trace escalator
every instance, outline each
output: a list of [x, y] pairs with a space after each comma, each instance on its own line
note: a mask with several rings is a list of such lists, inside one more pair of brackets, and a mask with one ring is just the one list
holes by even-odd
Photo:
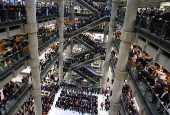
[[82, 44], [88, 48], [90, 49], [94, 49], [95, 48], [84, 41], [85, 40], [78, 38], [80, 37], [75, 36], [74, 39], [76, 41]]
[[75, 0], [81, 5], [95, 14], [98, 14], [100, 12], [98, 10], [93, 7], [83, 0]]
[[81, 62], [77, 62], [70, 65], [72, 66], [69, 67], [64, 67], [64, 70], [67, 71], [75, 70], [85, 66], [88, 64], [95, 62], [99, 60], [104, 60], [105, 59], [105, 55], [97, 54], [92, 57], [94, 58], [88, 59], [90, 58], [86, 59], [84, 60], [86, 61]]
[[97, 84], [98, 82], [86, 75], [80, 71], [78, 70], [74, 70], [74, 72], [78, 74], [93, 84]]
[[91, 50], [86, 50], [82, 52], [74, 54], [73, 55], [72, 57], [75, 58], [77, 58], [85, 55], [95, 50], [95, 49]]
[[87, 31], [91, 29], [99, 24], [101, 24], [102, 23], [110, 20], [110, 17], [108, 16], [104, 16], [103, 14], [103, 17], [99, 19], [95, 20], [97, 21], [90, 22], [86, 25], [83, 26], [78, 29], [73, 31], [70, 33], [68, 33], [64, 34], [64, 38], [67, 39], [73, 37], [74, 37], [79, 34]]
[[85, 0], [80, 0], [82, 1], [89, 5], [95, 9], [99, 11], [104, 8], [100, 7], [99, 8], [99, 4], [98, 6], [97, 3], [93, 0], [94, 1]]
[[101, 80], [102, 76], [98, 75], [84, 67], [81, 68], [77, 70], [75, 70], [73, 71], [77, 73], [90, 82], [97, 85], [98, 84], [100, 83], [100, 78]]

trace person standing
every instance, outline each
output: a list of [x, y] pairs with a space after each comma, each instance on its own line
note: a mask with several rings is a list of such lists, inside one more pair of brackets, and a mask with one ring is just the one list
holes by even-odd
[[103, 110], [104, 102], [103, 104], [103, 101], [100, 105], [101, 107], [102, 112]]

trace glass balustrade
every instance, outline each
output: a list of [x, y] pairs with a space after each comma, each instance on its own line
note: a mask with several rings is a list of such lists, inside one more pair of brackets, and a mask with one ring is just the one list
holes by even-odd
[[166, 109], [164, 108], [166, 108], [162, 103], [160, 99], [159, 100], [158, 96], [155, 95], [157, 95], [153, 89], [149, 84], [146, 79], [147, 78], [143, 76], [140, 71], [139, 71], [131, 65], [131, 62], [129, 62], [128, 65], [127, 65], [132, 75], [133, 75], [135, 80], [143, 94], [143, 95], [145, 98], [149, 103], [150, 107], [152, 107], [157, 114], [165, 115], [169, 115]]
[[5, 103], [1, 105], [0, 111], [1, 115], [5, 115], [10, 114], [11, 110], [15, 108], [14, 107], [18, 104], [17, 103], [22, 100], [27, 92], [30, 91], [30, 90], [32, 86], [33, 85], [29, 85], [26, 83], [22, 84], [21, 84], [20, 88], [13, 94], [8, 98], [5, 98], [4, 101]]
[[101, 17], [97, 17], [93, 20], [90, 20], [85, 23], [81, 24], [83, 25], [78, 26], [78, 29], [75, 29], [66, 33], [64, 36], [66, 38], [74, 37], [74, 36], [78, 35], [78, 34], [88, 30], [94, 27], [103, 22], [108, 21], [109, 21], [110, 17], [104, 16], [107, 14], [103, 14], [101, 15], [99, 16]]
[[[4, 105], [3, 103], [0, 109], [1, 115], [5, 115], [10, 113], [10, 111], [16, 106], [16, 102], [17, 104], [29, 90], [30, 91], [32, 85], [30, 85], [27, 83], [21, 83], [21, 86], [20, 87], [13, 95], [6, 99], [5, 100], [6, 103]], [[57, 56], [58, 52], [56, 51], [47, 62], [45, 66], [41, 71], [40, 73], [41, 75], [45, 73], [45, 72], [56, 59], [57, 59], [58, 55]], [[67, 41], [65, 41], [64, 46], [67, 46], [65, 45], [69, 42]]]
[[[1, 57], [0, 64], [0, 79], [2, 79], [13, 70], [13, 69], [18, 67], [24, 63], [29, 57], [29, 50], [28, 46], [23, 47], [21, 50], [20, 50], [12, 54], [7, 56], [8, 57]], [[47, 46], [55, 40], [58, 35], [54, 35], [54, 33], [52, 33], [54, 36], [42, 38], [43, 39], [39, 39], [39, 41], [41, 41], [39, 45], [40, 45], [39, 48], [39, 50], [41, 50], [45, 47]]]
[[98, 10], [102, 9], [103, 8], [99, 6], [99, 4], [98, 6], [96, 2], [87, 0], [81, 0], [85, 2], [94, 8]]
[[[170, 22], [169, 20], [157, 20], [154, 18], [146, 18], [139, 16], [136, 17], [135, 27], [134, 31], [135, 31], [151, 41], [155, 43], [159, 46], [160, 46], [169, 51], [170, 51]], [[124, 23], [125, 13], [118, 13], [117, 16], [117, 20], [122, 23]]]
[[[19, 52], [12, 54], [14, 55], [9, 56], [6, 58], [1, 58], [0, 69], [0, 77], [1, 75], [0, 79], [2, 79], [7, 75], [13, 70], [20, 66], [21, 65], [28, 59], [29, 59], [29, 50], [28, 46], [26, 46], [27, 52], [26, 54], [22, 54], [22, 51], [17, 51]], [[102, 22], [110, 19], [110, 17], [103, 17], [106, 15], [104, 14], [103, 14], [100, 16], [104, 18], [97, 18], [96, 17], [96, 21], [92, 22], [93, 23], [89, 22], [84, 25], [87, 27], [82, 27], [78, 30], [76, 30], [69, 34], [65, 34], [66, 37], [67, 35], [70, 37], [74, 36], [82, 32], [87, 30], [90, 26], [90, 28], [96, 25], [101, 23]], [[47, 46], [48, 46], [48, 45], [54, 41], [55, 41], [58, 36], [58, 32], [56, 31], [55, 31], [51, 33], [52, 35], [53, 36], [43, 39], [39, 39], [42, 41], [39, 44], [39, 50], [45, 49], [43, 48]]]
[[93, 84], [94, 84], [98, 83], [96, 81], [85, 74], [78, 70], [74, 70], [75, 72], [83, 77]]

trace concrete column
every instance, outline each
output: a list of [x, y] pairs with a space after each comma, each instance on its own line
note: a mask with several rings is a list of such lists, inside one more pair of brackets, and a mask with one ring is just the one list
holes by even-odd
[[22, 23], [20, 26], [20, 30], [22, 34], [23, 33], [26, 31], [24, 31], [24, 27]]
[[112, 5], [112, 0], [107, 0], [107, 8], [109, 11]]
[[45, 21], [43, 19], [43, 26], [45, 26]]
[[111, 16], [109, 26], [109, 30], [108, 41], [106, 45], [107, 45], [107, 49], [106, 54], [104, 68], [104, 73], [102, 79], [102, 88], [105, 89], [106, 89], [107, 77], [110, 63], [109, 60], [110, 62], [110, 57], [112, 48], [112, 44], [113, 32], [115, 28], [116, 20], [115, 22], [116, 18], [117, 11], [118, 5], [118, 1], [120, 0], [112, 0], [112, 7], [113, 7], [111, 12]]
[[159, 48], [155, 59], [154, 62], [154, 63], [157, 62], [160, 56], [160, 55], [164, 53], [164, 50], [160, 48]]
[[37, 31], [36, 14], [36, 8], [35, 4], [36, 4], [35, 0], [25, 0], [26, 6], [27, 16], [27, 20], [26, 29], [25, 27], [27, 34], [28, 32], [28, 40], [29, 44], [30, 58], [29, 63], [30, 63], [32, 78], [32, 94], [34, 98], [34, 110], [36, 115], [40, 115], [42, 114], [42, 110], [41, 95], [41, 88], [40, 79], [39, 62], [38, 45]]
[[8, 26], [7, 29], [6, 27], [7, 37], [11, 37], [9, 35], [10, 31]]
[[108, 27], [108, 23], [105, 23], [104, 30], [103, 43], [106, 43], [107, 37]]
[[60, 84], [63, 80], [63, 49], [64, 35], [63, 31], [64, 23], [64, 2], [65, 1], [61, 0], [59, 2], [59, 82]]
[[74, 0], [71, 0], [71, 6], [70, 4], [71, 9], [70, 7], [71, 11], [71, 15], [70, 20], [71, 24], [74, 24], [74, 18], [75, 20], [74, 12], [75, 14], [74, 9]]
[[102, 59], [100, 62], [100, 69], [103, 69], [104, 63], [104, 61]]
[[118, 59], [117, 66], [115, 70], [115, 76], [113, 90], [113, 94], [111, 98], [111, 104], [109, 112], [109, 115], [116, 115], [119, 110], [120, 112], [119, 100], [120, 102], [120, 94], [121, 96], [124, 80], [127, 75], [126, 69], [126, 65], [128, 60], [130, 47], [131, 45], [131, 43], [134, 39], [133, 35], [134, 36], [133, 32], [136, 18], [136, 13], [138, 6], [139, 0], [128, 0], [127, 3], [127, 5], [124, 23], [123, 28], [121, 40], [120, 46]]
[[144, 46], [143, 51], [146, 51], [147, 44], [148, 46], [150, 43], [147, 39], [146, 42]]

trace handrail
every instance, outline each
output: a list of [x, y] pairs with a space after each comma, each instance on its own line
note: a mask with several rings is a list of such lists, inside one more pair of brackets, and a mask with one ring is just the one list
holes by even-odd
[[[79, 68], [85, 65], [82, 65], [85, 63], [86, 65], [86, 63], [95, 59], [100, 59], [98, 58], [103, 59], [104, 56], [105, 58], [105, 55], [100, 55], [96, 57], [95, 57], [88, 59], [90, 58], [85, 59], [85, 61], [81, 62], [77, 62], [72, 64], [69, 68], [74, 68], [78, 66], [80, 67]], [[79, 66], [79, 65], [80, 65], [81, 66]]]
[[[0, 72], [0, 80], [2, 80], [4, 78], [14, 70], [19, 67], [28, 59], [29, 59], [30, 54], [26, 54], [26, 55], [22, 57], [19, 61], [12, 63], [11, 65]], [[47, 46], [50, 44], [48, 43], [52, 43], [55, 39], [56, 41], [57, 37], [54, 37], [46, 41], [41, 45], [40, 45], [38, 49], [41, 50]]]
[[109, 21], [110, 17], [109, 16], [105, 16], [105, 14], [104, 14], [100, 17], [102, 18], [97, 18], [93, 23], [91, 20], [82, 26], [81, 27], [80, 29], [75, 30], [70, 33], [64, 35], [64, 38], [68, 38], [67, 39], [71, 37], [73, 37], [80, 33], [87, 31], [93, 27], [96, 26], [103, 21]]
[[[136, 88], [137, 91], [136, 91], [138, 94], [138, 98], [139, 96], [140, 100], [142, 100], [143, 103], [148, 114], [149, 115], [155, 115], [155, 113], [151, 107], [148, 102], [145, 98], [140, 88], [139, 87], [139, 86], [131, 72], [129, 67], [127, 64], [126, 68], [128, 69], [126, 69], [129, 74], [129, 76], [131, 79], [133, 83], [135, 88]], [[113, 61], [110, 62], [113, 63]]]
[[79, 56], [85, 55], [95, 50], [85, 50], [85, 51], [77, 53], [72, 56], [74, 58], [81, 57]]
[[[4, 112], [5, 112], [5, 115], [10, 115], [12, 111], [13, 112], [14, 109], [15, 109], [15, 107], [18, 104], [19, 101], [21, 101], [22, 99], [24, 99], [24, 95], [32, 88], [32, 85], [26, 85], [24, 84], [23, 86], [26, 86], [26, 89], [24, 91], [21, 92], [21, 95], [17, 96], [17, 98], [15, 98], [16, 99], [14, 103], [12, 103], [12, 105], [10, 105], [10, 109], [9, 106], [6, 108], [6, 107], [4, 107]], [[22, 89], [23, 87], [19, 88]], [[12, 99], [12, 96], [11, 99]], [[1, 113], [3, 115], [3, 114]], [[17, 93], [16, 93], [17, 94]], [[2, 112], [2, 111], [1, 111]]]
[[[7, 27], [12, 26], [14, 26], [20, 24], [25, 24], [26, 22], [26, 18], [22, 18], [15, 20], [11, 20], [7, 19], [7, 21], [4, 21], [0, 22], [0, 28], [3, 28], [9, 26]], [[37, 17], [37, 21], [48, 20], [49, 19], [56, 18], [59, 16], [55, 14], [56, 15], [51, 15], [45, 16]], [[86, 14], [82, 13], [84, 14], [80, 13], [74, 13], [77, 15], [81, 15], [85, 16], [88, 15], [92, 15], [90, 14]], [[66, 18], [68, 14], [69, 16], [70, 14], [70, 13], [66, 13], [65, 16]]]
[[[157, 46], [162, 48], [169, 52], [170, 52], [170, 42], [166, 40], [170, 40], [170, 34], [169, 36], [170, 31], [169, 27], [170, 25], [170, 21], [164, 20], [161, 21], [157, 20], [152, 20], [152, 19], [151, 17], [148, 21], [146, 18], [138, 17], [137, 15], [134, 31], [138, 33], [142, 36], [146, 38], [148, 40], [156, 44]], [[124, 17], [125, 17], [124, 13], [118, 13], [117, 17], [117, 21], [121, 22], [119, 23], [124, 23]], [[155, 34], [155, 30], [157, 31]]]
[[77, 37], [73, 37], [76, 41], [81, 43], [85, 45], [83, 46], [85, 46], [90, 49], [94, 49], [94, 47], [93, 47], [84, 41], [80, 39], [76, 36]]
[[96, 81], [85, 74], [81, 72], [78, 70], [73, 70], [80, 75], [81, 74], [92, 81], [93, 83], [97, 83], [97, 81]]
[[[58, 56], [59, 56], [59, 52], [57, 51], [56, 51], [52, 60], [50, 60], [50, 61], [46, 67], [41, 71], [40, 76], [41, 76], [50, 68], [51, 64], [53, 64], [54, 61], [56, 61]], [[63, 45], [64, 49], [66, 45], [69, 41], [66, 41], [67, 42]]]
[[90, 5], [85, 2], [86, 1], [81, 0], [77, 0], [77, 2], [81, 3], [81, 5], [82, 5], [88, 9], [92, 12], [95, 13], [99, 13], [99, 11], [95, 9]]
[[88, 4], [94, 8], [98, 10], [102, 9], [99, 7], [95, 4], [94, 5], [94, 1], [88, 2], [88, 0], [83, 0], [83, 1], [88, 3], [86, 4]]
[[126, 111], [127, 112], [125, 108], [125, 102], [124, 104], [125, 101], [123, 97], [123, 95], [121, 95], [120, 98], [120, 102], [124, 115], [127, 115]]
[[[0, 72], [0, 80], [4, 79], [4, 78], [14, 70], [20, 66], [28, 59], [29, 59], [29, 54], [26, 54], [26, 55], [19, 60], [20, 61], [15, 62], [8, 67], [4, 69], [4, 70]], [[88, 26], [94, 25], [93, 26], [97, 23], [100, 23], [102, 21], [106, 21], [106, 19], [110, 19], [110, 17], [103, 15], [103, 18], [98, 19], [98, 20], [86, 25], [86, 26], [81, 28], [82, 29], [83, 28], [83, 31], [86, 31]], [[51, 43], [57, 39], [57, 35], [59, 34], [56, 34], [56, 37], [54, 37], [50, 39], [44, 43], [40, 46], [39, 45], [39, 50], [41, 50], [45, 47], [50, 43]], [[75, 30], [77, 31], [74, 31], [70, 34], [65, 34], [63, 35], [71, 37], [71, 35], [72, 35], [76, 32], [78, 32], [77, 35], [79, 32], [79, 30]]]
[[27, 54], [23, 57], [21, 58], [23, 59], [18, 60], [20, 61], [15, 62], [8, 67], [4, 69], [4, 70], [0, 72], [0, 80], [4, 79], [4, 78], [14, 70], [22, 65], [25, 61], [25, 60], [29, 59], [29, 54]]
[[[130, 75], [130, 76], [132, 79], [134, 84], [136, 85], [138, 90], [144, 101], [143, 102], [148, 106], [146, 107], [150, 109], [146, 110], [151, 113], [153, 114], [151, 115], [155, 115], [155, 111], [153, 111], [151, 107], [148, 103], [148, 102], [141, 91], [141, 89], [139, 87], [138, 81], [137, 83], [132, 73], [131, 72], [129, 65], [127, 63], [127, 70]], [[148, 85], [147, 81], [145, 81], [147, 85], [148, 89], [149, 87], [149, 90], [153, 91], [151, 92], [154, 93], [155, 95], [155, 93], [152, 88]], [[159, 100], [162, 107], [165, 108], [161, 103], [160, 99], [157, 97], [158, 101]], [[166, 114], [169, 115], [167, 111], [166, 110]], [[146, 95], [147, 90], [145, 93]]]
[[[23, 96], [18, 96], [20, 97], [16, 96], [20, 90], [21, 89], [25, 86], [27, 86], [27, 83], [25, 83], [17, 90], [18, 91], [14, 93], [13, 96], [12, 96], [7, 100], [11, 101], [9, 100], [12, 99], [15, 97], [19, 98], [19, 100], [17, 100], [17, 103], [18, 103], [21, 98], [22, 100], [22, 98], [27, 91], [28, 93], [28, 89], [27, 89], [22, 93], [25, 93], [21, 95]], [[55, 54], [59, 54], [58, 53], [57, 51], [54, 55], [55, 55], [54, 57], [46, 67], [42, 72], [41, 70], [40, 76], [42, 76], [50, 66], [52, 63], [53, 62], [55, 61], [58, 56], [58, 55]], [[8, 110], [8, 112], [4, 113], [8, 115], [9, 114], [13, 111], [10, 110], [14, 109], [14, 106], [17, 105], [16, 103], [13, 104], [9, 106], [13, 106], [12, 107], [12, 109]], [[66, 45], [68, 42], [68, 41], [64, 44], [65, 47]], [[31, 84], [29, 87], [29, 90], [32, 86]], [[10, 107], [8, 106], [7, 106], [8, 109]], [[6, 112], [6, 109], [5, 110]]]
[[[157, 101], [157, 103], [158, 101], [160, 105], [162, 108], [166, 108], [165, 107], [161, 102], [160, 98], [157, 97], [159, 96], [156, 96], [156, 94], [154, 90], [153, 91], [153, 87], [152, 89], [151, 87], [148, 83], [145, 77], [142, 75], [142, 82], [144, 82], [144, 83], [147, 87], [147, 89], [144, 95], [147, 95], [145, 94], [149, 91], [152, 92], [152, 96], [155, 96], [155, 97]], [[165, 113], [168, 115], [169, 115], [167, 111], [165, 109]], [[129, 66], [129, 65], [128, 64], [128, 66]], [[137, 76], [138, 76], [138, 75], [137, 74]], [[156, 103], [155, 104], [156, 106]]]

